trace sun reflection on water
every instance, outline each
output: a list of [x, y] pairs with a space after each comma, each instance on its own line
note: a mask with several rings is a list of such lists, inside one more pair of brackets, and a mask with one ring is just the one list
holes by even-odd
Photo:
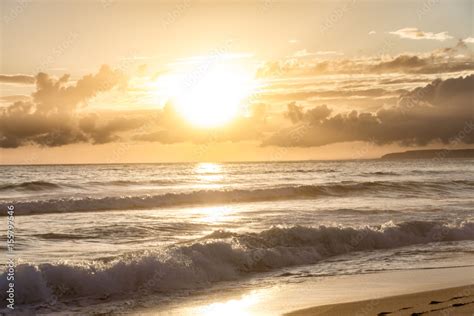
[[212, 207], [206, 207], [200, 208], [196, 210], [195, 216], [198, 217], [200, 222], [211, 224], [221, 223], [227, 221], [231, 221], [235, 216], [235, 211], [232, 207], [228, 206], [214, 206]]
[[257, 315], [252, 310], [255, 306], [260, 300], [260, 294], [256, 292], [253, 292], [248, 294], [244, 295], [239, 299], [233, 299], [223, 302], [213, 303], [199, 308], [198, 315], [207, 316], [219, 316], [223, 315], [230, 316], [250, 316]]
[[197, 179], [202, 182], [212, 184], [214, 188], [216, 184], [215, 182], [221, 182], [224, 178], [224, 171], [221, 165], [214, 163], [198, 163], [194, 169], [194, 173]]

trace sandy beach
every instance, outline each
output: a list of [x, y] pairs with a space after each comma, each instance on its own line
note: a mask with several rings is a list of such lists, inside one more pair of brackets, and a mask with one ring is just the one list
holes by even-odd
[[474, 315], [474, 284], [466, 286], [457, 287], [438, 290], [421, 292], [410, 294], [386, 297], [382, 298], [347, 303], [319, 306], [288, 313], [284, 315], [293, 316], [332, 315], [421, 315], [425, 314], [434, 315]]
[[151, 307], [135, 311], [134, 315], [245, 315], [249, 316], [288, 315], [298, 316], [307, 315], [419, 315], [413, 313], [437, 313], [441, 315], [472, 315], [474, 306], [474, 267], [459, 267], [457, 268], [431, 269], [419, 269], [408, 271], [394, 271], [318, 279], [310, 279], [299, 282], [290, 282], [268, 287], [258, 287], [242, 292], [226, 288], [182, 301], [178, 304], [171, 304], [159, 307]]

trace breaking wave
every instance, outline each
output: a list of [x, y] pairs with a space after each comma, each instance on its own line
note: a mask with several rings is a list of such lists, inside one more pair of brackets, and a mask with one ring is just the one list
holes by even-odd
[[[297, 265], [312, 264], [329, 257], [350, 252], [393, 248], [417, 244], [448, 241], [474, 240], [474, 222], [464, 222], [454, 225], [439, 222], [417, 221], [410, 221], [397, 224], [390, 222], [382, 225], [357, 228], [347, 227], [311, 227], [295, 226], [286, 228], [276, 227], [256, 233], [238, 233], [227, 231], [216, 231], [200, 239], [175, 245], [160, 251], [128, 254], [118, 257], [113, 260], [84, 262], [81, 266], [64, 263], [50, 263], [35, 265], [25, 264], [17, 265], [15, 273], [15, 302], [20, 305], [56, 301], [67, 301], [86, 297], [104, 300], [114, 300], [132, 293], [149, 294], [162, 292], [168, 294], [176, 290], [195, 289], [211, 285], [216, 282], [235, 280], [256, 273]], [[0, 277], [0, 299], [5, 300], [7, 283], [6, 272]]]
[[16, 183], [6, 184], [0, 185], [0, 191], [13, 190], [35, 191], [50, 190], [60, 188], [61, 186], [57, 184], [49, 182], [43, 181], [30, 181], [28, 182]]
[[465, 180], [457, 180], [441, 182], [425, 182], [411, 181], [397, 182], [385, 181], [363, 182], [342, 182], [319, 185], [306, 185], [247, 190], [243, 189], [229, 190], [203, 190], [184, 193], [170, 193], [158, 195], [123, 196], [97, 198], [91, 197], [58, 199], [15, 202], [15, 208], [18, 215], [96, 211], [140, 209], [177, 206], [182, 205], [209, 204], [248, 202], [300, 199], [313, 199], [334, 196], [347, 196], [364, 194], [387, 193], [406, 196], [422, 194], [426, 196], [442, 192], [446, 194], [458, 190], [472, 190], [474, 182]]

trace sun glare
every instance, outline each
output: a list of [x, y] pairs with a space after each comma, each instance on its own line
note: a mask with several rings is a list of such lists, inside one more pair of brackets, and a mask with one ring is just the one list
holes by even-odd
[[192, 71], [181, 76], [172, 89], [171, 96], [173, 103], [180, 114], [193, 125], [201, 127], [213, 127], [220, 126], [230, 121], [243, 112], [244, 105], [244, 100], [249, 97], [256, 87], [256, 82], [251, 73], [251, 72], [237, 66], [216, 64]]
[[227, 301], [209, 304], [202, 307], [197, 311], [200, 315], [211, 316], [223, 315], [232, 316], [248, 316], [257, 314], [252, 310], [261, 299], [261, 294], [255, 291], [251, 292], [251, 293], [244, 295], [239, 299], [232, 299]]

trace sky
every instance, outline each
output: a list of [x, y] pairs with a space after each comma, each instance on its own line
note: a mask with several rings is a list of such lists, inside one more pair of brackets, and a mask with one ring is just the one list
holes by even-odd
[[474, 59], [473, 1], [424, 0], [420, 1], [189, 1], [122, 1], [116, 0], [48, 1], [5, 0], [0, 3], [0, 164], [163, 162], [208, 161], [246, 161], [332, 159], [372, 159], [393, 151], [436, 148], [474, 148]]

